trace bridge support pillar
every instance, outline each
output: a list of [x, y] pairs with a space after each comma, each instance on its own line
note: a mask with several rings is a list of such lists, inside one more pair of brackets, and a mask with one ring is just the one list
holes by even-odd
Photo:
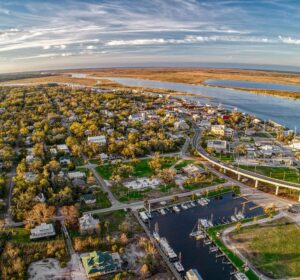
[[242, 180], [241, 179], [241, 175], [239, 173], [238, 175], [238, 181]]
[[276, 190], [275, 195], [277, 196], [279, 193], [279, 186], [276, 186]]
[[255, 180], [255, 187], [257, 190], [258, 186], [258, 180]]
[[224, 167], [223, 172], [225, 175], [226, 173], [226, 169]]

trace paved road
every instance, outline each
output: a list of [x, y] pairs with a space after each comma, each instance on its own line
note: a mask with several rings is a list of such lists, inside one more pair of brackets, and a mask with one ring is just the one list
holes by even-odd
[[299, 190], [300, 188], [300, 184], [288, 182], [285, 181], [272, 178], [253, 172], [247, 170], [241, 169], [230, 164], [223, 162], [207, 153], [204, 148], [203, 149], [199, 143], [201, 136], [201, 130], [196, 130], [194, 136], [192, 140], [192, 144], [197, 150], [200, 156], [207, 160], [213, 164], [230, 171], [236, 174], [239, 174], [245, 177], [271, 184], [277, 186], [292, 189]]
[[[225, 229], [222, 233], [221, 238], [225, 246], [230, 249], [230, 251], [234, 252], [239, 258], [243, 260], [243, 261], [250, 269], [254, 271], [257, 276], [262, 280], [270, 280], [272, 279], [260, 273], [248, 260], [241, 252], [235, 244], [230, 240], [229, 235], [234, 229], [235, 231], [236, 226], [235, 225]], [[266, 218], [255, 221], [251, 221], [242, 225], [242, 227], [245, 227], [257, 224], [260, 224], [272, 221], [280, 218], [285, 216], [285, 213], [281, 211], [280, 213], [271, 218]]]

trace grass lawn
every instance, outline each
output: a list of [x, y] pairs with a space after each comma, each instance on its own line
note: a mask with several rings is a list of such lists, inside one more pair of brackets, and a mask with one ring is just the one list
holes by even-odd
[[29, 239], [30, 234], [29, 230], [28, 230], [24, 228], [14, 228], [12, 231], [12, 236], [11, 240], [12, 240], [18, 243], [29, 243], [30, 241], [30, 237]]
[[234, 161], [234, 159], [233, 154], [226, 154], [218, 153], [214, 153], [214, 157], [215, 157], [221, 160], [222, 161], [226, 162], [230, 162]]
[[182, 161], [175, 165], [175, 167], [178, 171], [179, 170], [185, 167], [190, 164], [194, 163], [194, 160], [182, 160]]
[[116, 184], [111, 187], [111, 190], [114, 195], [119, 201], [124, 202], [129, 202], [137, 200], [140, 200], [144, 198], [144, 194], [150, 191], [150, 189], [148, 190], [139, 191], [135, 190], [131, 190], [124, 186], [120, 184]]
[[236, 231], [231, 234], [231, 238], [241, 246], [246, 253], [251, 262], [261, 271], [270, 277], [281, 278], [300, 277], [300, 228], [296, 225], [286, 218], [283, 218], [278, 220], [265, 224], [246, 227], [237, 232]]
[[213, 179], [210, 181], [206, 181], [202, 183], [191, 185], [184, 186], [185, 189], [190, 191], [192, 190], [204, 188], [209, 186], [221, 184], [225, 183], [225, 179], [216, 177], [217, 176], [213, 176]]
[[[149, 159], [143, 159], [138, 162], [134, 167], [134, 172], [133, 170], [132, 176], [137, 177], [149, 177], [153, 175], [153, 171], [151, 169], [148, 164]], [[107, 165], [97, 166], [96, 169], [99, 174], [105, 179], [108, 180], [111, 176], [113, 171], [114, 165], [108, 164]], [[177, 160], [175, 157], [171, 157], [167, 158], [161, 158], [163, 159], [162, 168], [168, 168], [175, 164]]]
[[284, 167], [278, 167], [258, 166], [252, 166], [240, 165], [239, 167], [247, 170], [257, 172], [263, 175], [271, 177], [276, 179], [288, 181], [289, 182], [300, 183], [299, 169]]
[[109, 199], [108, 194], [103, 192], [104, 191], [98, 190], [97, 191], [97, 192], [92, 193], [95, 195], [96, 199], [96, 203], [93, 205], [86, 205], [85, 203], [81, 203], [80, 208], [80, 209], [82, 212], [91, 210], [92, 209], [98, 209], [109, 208], [111, 205], [111, 203]]

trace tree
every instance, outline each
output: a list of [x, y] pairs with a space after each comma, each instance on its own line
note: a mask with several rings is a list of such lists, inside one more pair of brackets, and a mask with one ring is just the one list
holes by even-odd
[[169, 184], [173, 182], [174, 180], [174, 178], [176, 174], [176, 170], [173, 168], [169, 168], [167, 169], [162, 169], [157, 175], [159, 178], [163, 180], [165, 184]]
[[70, 226], [74, 227], [77, 223], [78, 218], [79, 216], [79, 212], [77, 208], [73, 205], [69, 206], [63, 206], [61, 209], [61, 214], [63, 215], [65, 223], [68, 226]]
[[154, 157], [150, 160], [148, 162], [149, 167], [156, 173], [160, 170], [162, 166], [161, 162], [161, 158], [159, 153], [157, 151], [154, 155]]
[[53, 217], [55, 212], [55, 207], [51, 206], [48, 206], [44, 203], [37, 203], [30, 211], [26, 212], [25, 213], [25, 222], [26, 226], [30, 228], [38, 224], [45, 223], [49, 222]]
[[140, 271], [142, 275], [142, 277], [146, 278], [147, 277], [149, 273], [149, 269], [147, 264], [143, 264], [140, 270]]

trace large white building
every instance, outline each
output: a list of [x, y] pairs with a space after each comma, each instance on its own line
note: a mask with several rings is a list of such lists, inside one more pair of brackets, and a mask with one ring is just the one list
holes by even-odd
[[43, 223], [39, 225], [32, 229], [31, 230], [30, 239], [36, 239], [53, 236], [56, 234], [55, 231], [53, 224], [49, 224]]
[[212, 134], [220, 136], [231, 137], [233, 134], [233, 130], [234, 129], [228, 128], [224, 125], [215, 125], [211, 126], [211, 133], [214, 133]]
[[207, 148], [211, 148], [217, 151], [218, 152], [223, 152], [227, 150], [227, 141], [223, 140], [208, 140], [207, 143]]
[[95, 232], [99, 223], [99, 219], [97, 219], [93, 218], [91, 214], [86, 214], [79, 218], [79, 224], [80, 232], [81, 234], [85, 234], [89, 233], [90, 234]]
[[106, 143], [106, 137], [104, 135], [100, 135], [98, 136], [94, 136], [88, 137], [88, 141], [89, 143], [93, 143], [105, 145]]

